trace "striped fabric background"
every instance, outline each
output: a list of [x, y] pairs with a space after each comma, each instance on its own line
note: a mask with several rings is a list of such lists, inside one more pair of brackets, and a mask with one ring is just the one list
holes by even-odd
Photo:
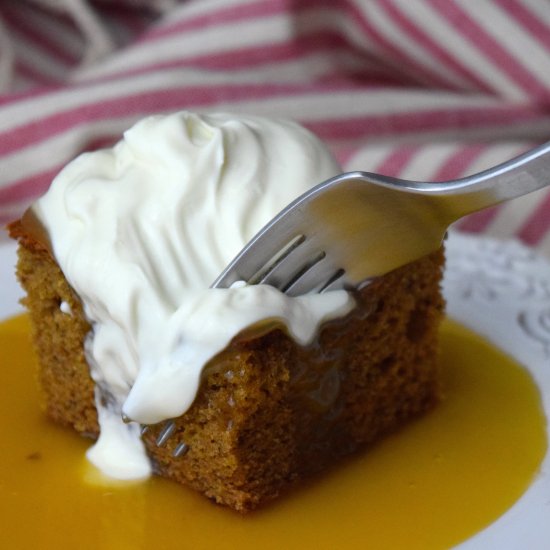
[[[0, 224], [5, 225], [46, 189], [55, 173], [79, 152], [112, 144], [131, 123], [148, 114], [182, 109], [245, 112], [296, 118], [326, 141], [346, 169], [361, 169], [416, 179], [437, 180], [464, 176], [503, 161], [550, 137], [550, 3], [546, 0], [237, 0], [140, 1], [2, 0], [0, 7]], [[550, 255], [550, 191], [544, 190], [461, 221], [460, 229], [508, 238], [514, 236]]]

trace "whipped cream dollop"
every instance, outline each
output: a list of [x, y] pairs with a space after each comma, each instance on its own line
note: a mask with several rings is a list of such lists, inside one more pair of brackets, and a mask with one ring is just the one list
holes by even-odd
[[[139, 434], [139, 423], [154, 423], [183, 414], [190, 407], [198, 391], [203, 366], [245, 328], [264, 320], [280, 320], [299, 344], [311, 342], [321, 322], [347, 314], [354, 304], [348, 293], [339, 291], [290, 298], [271, 286], [238, 284], [229, 289], [209, 289], [212, 282], [248, 241], [288, 203], [314, 185], [340, 172], [340, 168], [320, 141], [305, 129], [288, 121], [222, 114], [199, 115], [183, 111], [169, 116], [152, 116], [134, 125], [113, 148], [84, 154], [72, 162], [55, 178], [48, 192], [32, 208], [49, 235], [53, 254], [69, 283], [79, 296], [92, 327], [86, 342], [86, 355], [96, 387], [96, 401], [101, 431], [100, 438], [87, 457], [107, 474], [121, 479], [147, 476], [151, 470]], [[122, 413], [136, 422], [123, 424]]]

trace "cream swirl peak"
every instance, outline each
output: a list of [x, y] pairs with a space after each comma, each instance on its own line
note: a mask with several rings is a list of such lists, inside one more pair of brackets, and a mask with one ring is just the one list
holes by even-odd
[[309, 188], [341, 171], [325, 147], [308, 130], [288, 121], [222, 114], [200, 115], [184, 112], [171, 115], [150, 117], [136, 124], [114, 148], [81, 155], [56, 176], [49, 191], [32, 208], [48, 233], [56, 261], [81, 300], [92, 328], [85, 347], [94, 382], [101, 429], [100, 441], [89, 451], [88, 457], [105, 472], [116, 477], [142, 477], [151, 471], [135, 425], [123, 426], [121, 413], [140, 423], [153, 423], [183, 414], [195, 399], [204, 365], [246, 327], [267, 319], [280, 320], [299, 344], [310, 341], [323, 321], [346, 314], [353, 306], [353, 299], [343, 291], [291, 298], [266, 285], [236, 285], [230, 289], [209, 289], [209, 285], [254, 234], [286, 205]]

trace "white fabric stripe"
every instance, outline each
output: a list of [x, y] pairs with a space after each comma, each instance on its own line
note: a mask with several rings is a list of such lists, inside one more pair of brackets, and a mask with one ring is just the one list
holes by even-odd
[[[509, 237], [513, 236], [525, 218], [533, 209], [535, 204], [539, 199], [537, 196], [539, 191], [507, 203], [501, 207], [497, 215], [491, 222], [487, 228], [487, 234], [499, 237]], [[486, 169], [511, 159], [525, 151], [529, 147], [529, 142], [519, 143], [516, 142], [497, 145], [492, 145], [472, 163], [469, 173], [475, 173]]]
[[409, 163], [405, 167], [398, 176], [404, 179], [418, 180], [423, 181], [430, 181], [434, 179], [434, 175], [447, 160], [449, 156], [456, 152], [462, 146], [455, 143], [441, 143], [439, 144], [426, 145], [417, 151]]
[[531, 72], [539, 80], [550, 86], [550, 57], [537, 40], [533, 39], [526, 31], [496, 5], [490, 2], [466, 2], [462, 2], [460, 7], [469, 13], [471, 17], [481, 22], [488, 21], [492, 23], [483, 25], [485, 32], [492, 37], [525, 69]]
[[[412, 0], [399, 0], [400, 9], [412, 20], [437, 42], [439, 46], [448, 51], [451, 55], [459, 60], [473, 72], [477, 75], [480, 80], [484, 81], [492, 88], [500, 91], [503, 96], [512, 99], [521, 99], [526, 97], [526, 93], [495, 64], [489, 59], [464, 37], [443, 17], [437, 11], [430, 8], [424, 1]], [[461, 2], [461, 7], [468, 2]]]
[[192, 1], [187, 0], [171, 10], [167, 10], [166, 16], [160, 20], [160, 24], [169, 24], [170, 26], [178, 22], [184, 21], [208, 14], [235, 7], [241, 7], [257, 3], [257, 0], [206, 0]]
[[[377, 29], [382, 34], [400, 50], [407, 53], [416, 60], [418, 64], [432, 70], [436, 74], [440, 74], [447, 80], [461, 88], [463, 88], [468, 84], [461, 75], [458, 75], [433, 57], [432, 54], [402, 31], [398, 25], [374, 2], [369, 3], [361, 2], [354, 0], [357, 7], [362, 10], [370, 21]], [[415, 74], [414, 69], [410, 68], [409, 73]], [[417, 75], [418, 78], [425, 79], [424, 75]]]
[[[242, 113], [245, 108], [262, 115], [262, 113], [289, 117], [311, 122], [347, 119], [356, 116], [412, 114], [439, 109], [458, 109], [472, 107], [486, 107], [497, 106], [499, 103], [489, 98], [470, 96], [466, 98], [450, 94], [434, 94], [420, 90], [406, 90], [381, 88], [373, 90], [352, 89], [339, 91], [335, 90], [327, 93], [309, 93], [268, 97], [256, 100], [248, 99], [242, 102], [219, 102], [219, 106], [233, 106]], [[330, 96], [330, 109], [327, 109], [327, 100]]]
[[380, 164], [391, 154], [397, 149], [399, 148], [392, 144], [375, 144], [373, 143], [358, 150], [347, 162], [345, 168], [348, 171], [358, 170], [365, 171], [375, 171]]
[[[488, 146], [472, 163], [469, 168], [469, 173], [472, 174], [485, 170], [515, 157], [528, 149], [530, 142], [526, 141], [524, 142], [516, 142], [499, 144], [495, 143], [488, 144]], [[499, 131], [499, 137], [504, 138]]]
[[548, 194], [549, 189], [543, 189], [518, 198], [506, 203], [499, 209], [498, 213], [486, 229], [485, 234], [497, 237], [511, 237], [515, 235], [534, 212]]

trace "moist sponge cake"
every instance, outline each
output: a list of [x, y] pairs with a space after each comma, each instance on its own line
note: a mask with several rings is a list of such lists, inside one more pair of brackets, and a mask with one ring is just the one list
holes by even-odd
[[[325, 323], [312, 344], [299, 346], [279, 324], [269, 324], [260, 329], [243, 331], [205, 366], [196, 398], [190, 408], [175, 420], [175, 431], [163, 447], [155, 443], [161, 426], [153, 426], [142, 436], [156, 473], [196, 489], [218, 503], [244, 512], [276, 497], [291, 484], [328, 467], [433, 406], [439, 398], [437, 334], [444, 306], [439, 286], [444, 258], [441, 250], [373, 281], [354, 296], [358, 305], [348, 316]], [[81, 299], [72, 289], [46, 245], [17, 222], [10, 226], [11, 236], [20, 242], [17, 275], [27, 294], [24, 303], [31, 317], [33, 337], [39, 360], [39, 379], [46, 413], [57, 422], [70, 426], [85, 436], [97, 437], [99, 431], [93, 383], [85, 352], [85, 342], [91, 327], [83, 312]], [[174, 449], [185, 442], [185, 452], [174, 458]]]

